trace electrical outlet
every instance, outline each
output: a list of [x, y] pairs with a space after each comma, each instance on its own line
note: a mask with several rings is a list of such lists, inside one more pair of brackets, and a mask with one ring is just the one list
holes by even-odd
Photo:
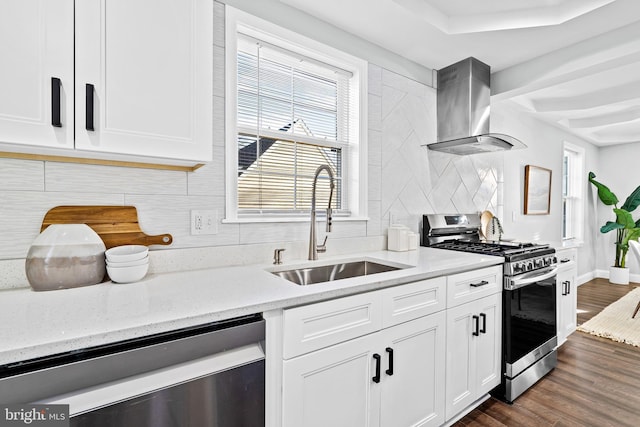
[[191, 210], [191, 235], [210, 235], [218, 233], [218, 217], [217, 210]]

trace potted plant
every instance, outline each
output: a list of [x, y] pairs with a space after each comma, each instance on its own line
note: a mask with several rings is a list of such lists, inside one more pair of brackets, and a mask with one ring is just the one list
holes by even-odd
[[597, 189], [599, 198], [605, 205], [609, 206], [613, 205], [613, 211], [616, 216], [615, 222], [611, 221], [607, 221], [599, 230], [603, 233], [607, 233], [614, 230], [616, 231], [615, 248], [615, 263], [610, 269], [610, 273], [609, 282], [619, 284], [629, 284], [629, 271], [626, 267], [626, 256], [629, 249], [629, 240], [637, 240], [640, 236], [640, 220], [634, 221], [631, 214], [640, 204], [640, 186], [637, 187], [628, 197], [622, 206], [618, 208], [618, 198], [608, 187], [595, 180], [596, 175], [592, 172], [589, 172], [589, 180]]

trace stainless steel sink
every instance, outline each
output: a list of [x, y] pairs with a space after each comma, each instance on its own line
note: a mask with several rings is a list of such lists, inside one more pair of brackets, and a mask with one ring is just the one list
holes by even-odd
[[299, 285], [308, 285], [362, 276], [397, 270], [404, 268], [366, 260], [355, 261], [336, 264], [307, 267], [281, 271], [272, 271], [272, 273], [283, 278]]

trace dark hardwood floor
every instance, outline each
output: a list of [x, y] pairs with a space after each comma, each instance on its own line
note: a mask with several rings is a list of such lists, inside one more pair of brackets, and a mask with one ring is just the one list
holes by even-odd
[[[492, 398], [488, 400], [454, 425], [455, 427], [472, 426], [558, 426], [631, 427], [640, 426], [640, 348], [575, 331], [558, 351], [558, 367], [522, 395], [511, 405]], [[640, 284], [612, 285], [605, 279], [595, 279], [578, 287], [578, 324], [582, 324], [606, 307]]]

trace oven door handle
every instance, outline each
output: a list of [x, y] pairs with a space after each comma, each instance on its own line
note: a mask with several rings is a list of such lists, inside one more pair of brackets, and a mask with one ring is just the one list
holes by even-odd
[[541, 272], [535, 272], [535, 275], [519, 279], [508, 279], [508, 281], [505, 285], [505, 290], [514, 290], [533, 283], [553, 277], [557, 274], [558, 269], [559, 268], [555, 267]]

